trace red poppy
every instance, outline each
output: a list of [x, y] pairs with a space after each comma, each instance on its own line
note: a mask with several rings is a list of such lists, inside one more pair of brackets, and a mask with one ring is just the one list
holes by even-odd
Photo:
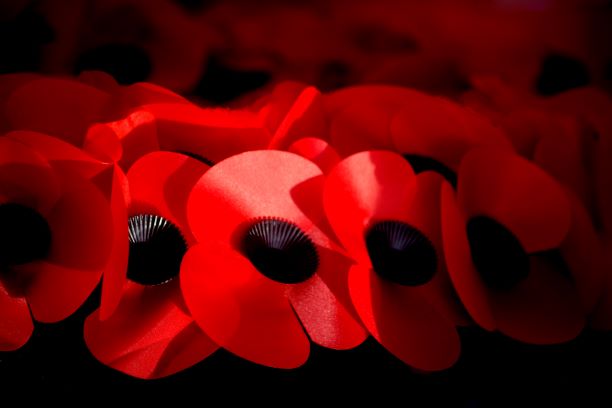
[[262, 365], [281, 368], [292, 368], [302, 365], [309, 356], [309, 338], [317, 344], [334, 349], [349, 349], [358, 345], [367, 337], [350, 304], [346, 283], [349, 262], [327, 236], [321, 199], [323, 174], [316, 165], [294, 154], [278, 151], [255, 151], [234, 156], [215, 165], [196, 184], [188, 202], [188, 219], [198, 242], [187, 254], [181, 270], [181, 286], [188, 307], [197, 322], [216, 343], [239, 356]]
[[361, 319], [373, 337], [398, 358], [417, 369], [438, 370], [450, 367], [459, 356], [459, 338], [455, 328], [456, 324], [466, 324], [467, 320], [454, 292], [444, 264], [439, 215], [441, 186], [445, 183], [443, 177], [430, 171], [416, 176], [410, 166], [399, 154], [382, 151], [366, 151], [346, 158], [331, 171], [325, 183], [324, 200], [326, 214], [338, 238], [357, 263], [349, 273], [349, 286], [351, 297]]
[[99, 281], [104, 270], [107, 266], [113, 243], [112, 215], [107, 199], [94, 183], [76, 174], [55, 168], [47, 158], [16, 138], [10, 137], [0, 137], [0, 215], [3, 227], [0, 249], [0, 297], [2, 320], [0, 335], [0, 345], [4, 350], [18, 348], [26, 342], [32, 330], [32, 319], [43, 322], [57, 322], [71, 315], [87, 298]]
[[565, 190], [539, 167], [509, 152], [488, 148], [480, 148], [468, 153], [460, 165], [457, 192], [445, 185], [442, 194], [442, 222], [444, 249], [449, 272], [459, 296], [475, 321], [486, 330], [498, 330], [511, 337], [526, 342], [538, 344], [558, 343], [572, 339], [580, 333], [590, 312], [598, 299], [603, 278], [597, 237], [586, 213], [576, 200], [570, 199]]
[[[201, 176], [209, 168], [206, 164], [181, 154], [170, 152], [153, 152], [136, 161], [127, 174], [130, 200], [128, 209], [129, 243], [130, 248], [128, 266], [123, 275], [114, 277], [117, 281], [108, 297], [102, 297], [101, 308], [88, 317], [85, 324], [85, 341], [92, 354], [104, 364], [135, 377], [150, 379], [164, 377], [185, 369], [202, 360], [215, 351], [217, 347], [196, 325], [184, 304], [177, 277], [184, 254], [195, 242], [186, 220], [186, 205], [188, 194]], [[105, 313], [106, 302], [114, 302], [116, 298], [119, 302], [118, 306]]]

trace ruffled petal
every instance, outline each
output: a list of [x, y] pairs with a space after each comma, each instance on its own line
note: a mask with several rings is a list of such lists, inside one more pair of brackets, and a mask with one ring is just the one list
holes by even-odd
[[248, 259], [227, 245], [213, 242], [207, 242], [192, 247], [184, 257], [181, 273], [181, 286], [186, 303], [195, 320], [205, 332], [218, 344], [233, 353], [252, 362], [276, 368], [294, 368], [303, 364], [309, 356], [309, 341], [291, 307], [286, 294], [286, 286], [268, 279], [258, 272]]
[[218, 348], [195, 324], [193, 320], [181, 307], [180, 290], [175, 283], [153, 287], [145, 287], [130, 283], [125, 289], [121, 302], [114, 313], [107, 319], [100, 319], [100, 311], [95, 312], [86, 319], [84, 333], [85, 341], [89, 349], [96, 358], [104, 364], [131, 376], [146, 379], [161, 378], [183, 370], [203, 360]]
[[531, 270], [529, 276], [516, 287], [507, 292], [502, 291], [490, 297], [499, 331], [511, 337], [524, 342], [535, 344], [551, 344], [565, 342], [573, 339], [578, 336], [586, 322], [580, 299], [570, 280], [562, 276], [550, 263], [538, 256], [533, 256], [531, 260]]
[[7, 291], [0, 280], [0, 351], [10, 351], [15, 350], [23, 346], [29, 339], [34, 329], [32, 320], [28, 306], [25, 298], [21, 297], [12, 297]]
[[289, 146], [288, 151], [299, 155], [315, 163], [325, 174], [329, 173], [334, 166], [340, 161], [340, 157], [333, 147], [324, 140], [312, 137], [306, 137], [298, 140]]
[[442, 186], [441, 216], [442, 222], [442, 234], [445, 260], [448, 272], [454, 287], [463, 304], [476, 323], [487, 330], [495, 330], [496, 325], [489, 299], [488, 291], [477, 272], [472, 261], [471, 253], [466, 231], [466, 217], [458, 205], [454, 191], [450, 185], [446, 184]]
[[354, 304], [364, 324], [376, 340], [394, 355], [406, 363], [418, 369], [430, 371], [446, 369], [453, 365], [459, 357], [460, 347], [459, 337], [452, 322], [442, 315], [412, 288], [385, 282], [369, 269], [357, 265], [349, 274], [349, 287]]
[[415, 176], [409, 164], [400, 156], [391, 152], [377, 151], [369, 151], [355, 154], [339, 163], [326, 179], [323, 198], [326, 214], [335, 233], [349, 253], [357, 260], [367, 266], [370, 261], [365, 242], [364, 235], [372, 221], [382, 220], [408, 221], [407, 212], [411, 205], [417, 190]]
[[474, 150], [466, 155], [459, 172], [458, 201], [468, 216], [488, 216], [501, 223], [515, 235], [529, 254], [558, 247], [569, 231], [571, 220], [570, 204], [566, 194], [562, 187], [540, 168], [520, 157], [502, 150], [482, 148]]

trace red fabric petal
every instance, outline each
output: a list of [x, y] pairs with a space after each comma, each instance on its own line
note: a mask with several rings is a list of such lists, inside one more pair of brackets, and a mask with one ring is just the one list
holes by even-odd
[[37, 131], [57, 136], [76, 146], [80, 146], [88, 126], [93, 122], [100, 119], [101, 112], [111, 96], [93, 87], [72, 80], [44, 78], [42, 79], [34, 80], [15, 90], [10, 96], [6, 103], [7, 117], [13, 129]]
[[204, 109], [194, 105], [178, 104], [157, 104], [144, 106], [142, 109], [152, 114], [155, 118], [160, 146], [163, 150], [187, 152], [197, 154], [215, 163], [238, 153], [265, 148], [268, 144], [270, 136], [261, 119], [254, 114], [244, 111], [233, 111], [221, 109]]
[[497, 146], [510, 149], [510, 144], [503, 134], [483, 117], [472, 111], [444, 99], [420, 94], [420, 98], [411, 98], [394, 116], [390, 125], [390, 134], [397, 151], [432, 158], [454, 170], [458, 168], [461, 158], [471, 149], [478, 146]]
[[84, 148], [89, 152], [97, 157], [107, 160], [119, 161], [122, 168], [126, 170], [139, 158], [148, 153], [160, 150], [155, 119], [151, 113], [142, 110], [138, 110], [117, 121], [94, 125], [89, 128], [85, 139]]
[[112, 170], [110, 185], [107, 195], [111, 210], [112, 215], [113, 237], [111, 252], [106, 265], [103, 269], [103, 281], [99, 313], [100, 318], [103, 320], [110, 316], [119, 303], [126, 280], [129, 250], [128, 232], [126, 226], [128, 222], [127, 208], [129, 200], [129, 191], [127, 177], [116, 165]]
[[373, 336], [394, 355], [406, 363], [418, 369], [430, 371], [446, 369], [454, 364], [459, 357], [460, 347], [459, 337], [452, 322], [442, 315], [412, 288], [393, 284], [383, 281], [373, 272], [367, 268], [356, 266], [349, 274], [349, 287], [353, 301], [363, 322]]
[[136, 214], [151, 213], [163, 216], [177, 225], [188, 240], [192, 240], [187, 221], [186, 212], [187, 199], [195, 184], [210, 166], [182, 154], [167, 152], [154, 152], [145, 156], [133, 164], [128, 173], [131, 199], [130, 214]]
[[99, 311], [94, 312], [85, 322], [84, 335], [87, 346], [94, 356], [104, 364], [131, 376], [146, 379], [161, 378], [183, 370], [203, 360], [218, 348], [195, 324], [192, 318], [184, 312], [181, 306], [180, 291], [175, 283], [153, 287], [145, 287], [131, 283], [125, 289], [120, 304], [110, 318], [101, 319]]
[[66, 190], [47, 217], [52, 234], [52, 242], [48, 260], [52, 263], [66, 267], [84, 269], [99, 270], [107, 263], [113, 239], [113, 231], [112, 216], [109, 204], [100, 190], [90, 182], [74, 178], [63, 181], [70, 190]]
[[250, 261], [229, 246], [212, 242], [208, 242], [191, 248], [184, 258], [181, 273], [181, 286], [186, 303], [194, 318], [200, 326], [216, 343], [242, 358], [267, 366], [279, 368], [293, 368], [302, 365], [309, 356], [309, 342], [292, 309], [286, 294], [286, 285], [275, 282], [265, 277], [254, 268]]
[[341, 159], [333, 147], [324, 140], [312, 137], [299, 139], [286, 149], [291, 152], [299, 155], [313, 162], [326, 174], [330, 172], [331, 170]]
[[490, 299], [498, 325], [498, 329], [503, 333], [518, 340], [534, 344], [551, 344], [564, 342], [574, 339], [581, 331], [585, 324], [585, 317], [579, 297], [570, 280], [560, 275], [554, 267], [539, 257], [535, 256], [531, 258], [531, 270], [528, 278], [510, 291], [496, 293]]
[[307, 87], [301, 91], [294, 101], [275, 131], [269, 145], [269, 148], [285, 148], [291, 144], [296, 138], [305, 135], [313, 135], [322, 137], [325, 130], [325, 125], [320, 93], [315, 87]]
[[32, 320], [28, 306], [24, 297], [11, 297], [0, 280], [0, 351], [10, 351], [18, 349], [28, 341], [34, 329]]
[[40, 133], [27, 131], [13, 131], [5, 136], [27, 145], [45, 157], [56, 170], [68, 174], [77, 174], [85, 178], [91, 178], [108, 168], [108, 164], [100, 161], [85, 153], [80, 149], [57, 138]]
[[358, 152], [377, 149], [384, 150], [394, 150], [393, 142], [391, 138], [390, 127], [392, 118], [395, 111], [384, 106], [380, 106], [374, 105], [366, 99], [365, 101], [358, 100], [331, 116], [331, 123], [329, 133], [332, 144], [342, 157], [345, 157]]
[[594, 309], [602, 294], [605, 283], [606, 270], [604, 258], [603, 247], [597, 234], [593, 227], [590, 217], [586, 210], [575, 197], [570, 196], [572, 208], [572, 225], [566, 238], [559, 248], [565, 262], [572, 273], [573, 281], [582, 303], [584, 311], [588, 313]]
[[415, 197], [409, 208], [406, 208], [406, 219], [407, 223], [422, 232], [434, 245], [438, 258], [438, 269], [432, 280], [426, 284], [413, 288], [418, 292], [433, 306], [437, 307], [440, 312], [457, 324], [466, 325], [470, 322], [465, 310], [462, 306], [452, 285], [445, 262], [441, 227], [441, 188], [445, 182], [442, 176], [433, 172], [425, 172], [416, 176], [417, 185]]
[[213, 240], [224, 242], [234, 242], [235, 234], [243, 229], [247, 221], [264, 217], [276, 217], [295, 223], [318, 245], [329, 246], [329, 240], [318, 227], [324, 220], [321, 200], [322, 176], [321, 170], [313, 163], [292, 153], [268, 150], [243, 153], [220, 162], [204, 174], [191, 193], [187, 207], [190, 226], [198, 241], [203, 242]]
[[379, 107], [383, 110], [395, 110], [414, 98], [421, 98], [423, 94], [410, 88], [386, 85], [362, 85], [358, 86], [347, 87], [324, 96], [324, 105], [328, 114], [334, 115], [357, 101], [367, 101], [370, 105]]
[[312, 341], [325, 347], [342, 350], [356, 347], [366, 339], [367, 333], [361, 325], [357, 314], [352, 305], [348, 291], [348, 271], [351, 264], [346, 258], [336, 252], [319, 249], [319, 267], [316, 275], [307, 281], [300, 284], [290, 286], [288, 293], [289, 299], [297, 315]]
[[60, 197], [60, 183], [49, 164], [43, 157], [21, 142], [3, 136], [0, 140], [0, 193], [5, 200], [30, 206], [45, 215]]
[[369, 256], [365, 245], [364, 234], [372, 221], [385, 220], [407, 221], [407, 212], [416, 193], [416, 179], [410, 165], [400, 156], [391, 152], [377, 151], [369, 151], [356, 154], [340, 162], [328, 176], [325, 184], [323, 200], [328, 219], [337, 236], [351, 255], [365, 265], [369, 264]]
[[495, 330], [496, 324], [490, 305], [488, 291], [481, 280], [473, 264], [466, 229], [466, 216], [456, 202], [455, 193], [450, 185], [446, 184], [442, 186], [441, 212], [442, 216], [442, 234], [445, 260], [448, 272], [455, 289], [463, 304], [477, 324], [489, 331]]
[[560, 185], [541, 169], [520, 157], [502, 150], [482, 148], [474, 150], [467, 154], [460, 167], [458, 187], [458, 200], [468, 217], [484, 215], [495, 219], [511, 231], [519, 240], [529, 254], [558, 247], [567, 234], [571, 221], [569, 201], [565, 192]]

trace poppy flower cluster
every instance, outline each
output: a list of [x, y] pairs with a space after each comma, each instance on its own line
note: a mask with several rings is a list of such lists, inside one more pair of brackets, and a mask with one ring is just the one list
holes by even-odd
[[[587, 326], [612, 328], [612, 278], [610, 272], [610, 175], [612, 102], [607, 95], [586, 89], [553, 99], [524, 101], [499, 84], [485, 79], [460, 102], [397, 86], [363, 85], [326, 93], [298, 83], [286, 82], [244, 101], [240, 109], [200, 107], [165, 89], [145, 83], [122, 87], [104, 74], [88, 71], [75, 80], [22, 74], [0, 77], [0, 296], [0, 351], [14, 350], [26, 344], [37, 322], [57, 322], [73, 314], [101, 282], [100, 307], [84, 321], [84, 340], [92, 355], [102, 363], [128, 375], [148, 379], [166, 377], [197, 364], [221, 348], [251, 362], [289, 370], [307, 362], [311, 343], [335, 350], [354, 349], [371, 336], [394, 356], [417, 370], [434, 371], [451, 367], [461, 355], [458, 327], [476, 325], [530, 344], [554, 344], [572, 340]], [[559, 144], [550, 140], [564, 130]]]

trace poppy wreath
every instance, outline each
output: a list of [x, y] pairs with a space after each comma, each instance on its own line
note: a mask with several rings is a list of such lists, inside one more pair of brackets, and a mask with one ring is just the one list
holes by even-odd
[[308, 360], [311, 343], [334, 350], [354, 349], [370, 336], [400, 360], [421, 372], [449, 369], [461, 355], [458, 327], [473, 325], [531, 344], [554, 344], [573, 340], [586, 327], [611, 328], [610, 243], [610, 97], [592, 89], [578, 89], [546, 99], [521, 94], [497, 80], [478, 78], [476, 88], [457, 101], [402, 87], [382, 85], [354, 86], [327, 93], [297, 82], [284, 82], [246, 98], [232, 107], [202, 107], [160, 87], [143, 83], [122, 87], [107, 75], [89, 71], [73, 79], [20, 74], [0, 77], [0, 341], [0, 351], [16, 350], [27, 342], [37, 322], [58, 322], [74, 313], [101, 282], [98, 307], [84, 322], [84, 340], [92, 355], [103, 364], [135, 378], [154, 379], [173, 375], [205, 360], [219, 348], [259, 365], [287, 369], [299, 367]]

